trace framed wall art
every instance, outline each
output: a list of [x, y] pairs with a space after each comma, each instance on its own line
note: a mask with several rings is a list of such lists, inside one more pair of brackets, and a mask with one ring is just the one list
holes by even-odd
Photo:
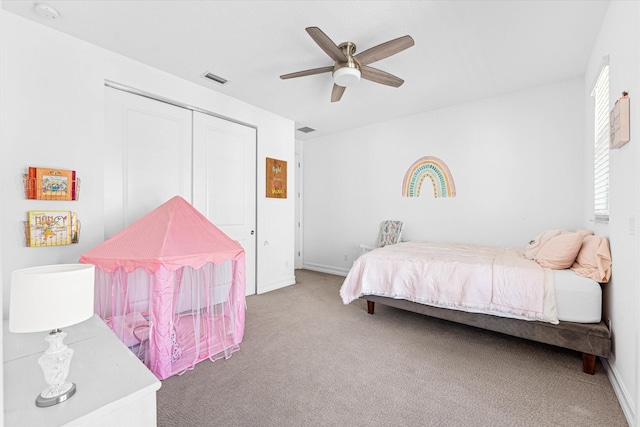
[[626, 144], [630, 139], [630, 110], [628, 92], [623, 92], [621, 97], [616, 101], [614, 107], [611, 111], [610, 116], [610, 148], [615, 149], [619, 148]]
[[287, 162], [283, 160], [279, 160], [271, 158], [266, 158], [266, 198], [287, 198]]

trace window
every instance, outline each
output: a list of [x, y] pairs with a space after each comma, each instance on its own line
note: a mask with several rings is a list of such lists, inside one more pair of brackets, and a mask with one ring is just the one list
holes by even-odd
[[609, 66], [605, 65], [602, 69], [591, 95], [594, 97], [595, 115], [594, 138], [595, 139], [594, 162], [594, 197], [595, 221], [608, 222], [609, 216], [609, 129], [610, 125], [609, 120]]

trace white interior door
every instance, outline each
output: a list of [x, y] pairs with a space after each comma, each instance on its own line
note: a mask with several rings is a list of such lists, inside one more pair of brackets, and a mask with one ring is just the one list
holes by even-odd
[[104, 178], [105, 212], [105, 239], [112, 236], [171, 198], [178, 195], [191, 203], [192, 114], [189, 110], [115, 89], [105, 87], [105, 150], [104, 154], [105, 174]]
[[193, 137], [193, 205], [215, 225], [232, 238], [242, 245], [246, 253], [246, 295], [256, 294], [256, 129], [195, 111], [193, 117], [194, 130]]

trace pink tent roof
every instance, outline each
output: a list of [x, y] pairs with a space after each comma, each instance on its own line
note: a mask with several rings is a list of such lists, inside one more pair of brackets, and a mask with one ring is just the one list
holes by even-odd
[[227, 260], [239, 260], [244, 254], [244, 250], [240, 244], [229, 237], [214, 225], [183, 198], [175, 196], [117, 234], [84, 254], [80, 258], [80, 262], [93, 264], [105, 271], [111, 272], [123, 266], [128, 272], [138, 268], [143, 268], [150, 273], [154, 273], [162, 266], [172, 271], [187, 266], [198, 269], [208, 262], [219, 264]]

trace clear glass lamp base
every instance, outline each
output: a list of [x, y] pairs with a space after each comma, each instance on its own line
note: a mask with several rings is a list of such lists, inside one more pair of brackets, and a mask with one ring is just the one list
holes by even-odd
[[52, 392], [49, 390], [53, 387], [49, 387], [42, 392], [36, 399], [36, 406], [41, 407], [46, 407], [55, 405], [64, 401], [68, 399], [75, 394], [76, 390], [76, 385], [73, 383], [66, 383], [61, 387], [56, 387], [56, 390]]
[[66, 400], [75, 394], [76, 390], [76, 384], [66, 382], [71, 361], [74, 351], [62, 342], [67, 333], [58, 330], [54, 330], [44, 339], [49, 343], [49, 347], [45, 352], [37, 361], [41, 367], [46, 381], [49, 386], [36, 398], [36, 406], [41, 407], [53, 406]]

